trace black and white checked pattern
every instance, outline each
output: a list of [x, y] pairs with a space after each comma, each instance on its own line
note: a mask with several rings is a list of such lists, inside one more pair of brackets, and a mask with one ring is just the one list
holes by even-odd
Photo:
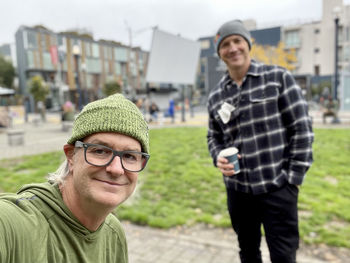
[[[268, 192], [282, 185], [287, 181], [292, 184], [301, 185], [305, 175], [312, 162], [312, 144], [314, 135], [312, 131], [311, 120], [308, 115], [307, 104], [302, 95], [300, 87], [296, 83], [290, 72], [281, 67], [264, 65], [253, 60], [240, 88], [226, 73], [216, 87], [211, 92], [208, 99], [209, 127], [207, 136], [209, 150], [216, 166], [217, 155], [222, 149], [232, 146], [237, 147], [242, 157], [240, 161], [241, 173], [230, 177], [223, 177], [226, 185], [239, 191], [256, 194]], [[219, 116], [218, 111], [224, 102], [232, 104], [235, 108], [228, 123], [224, 124]]]

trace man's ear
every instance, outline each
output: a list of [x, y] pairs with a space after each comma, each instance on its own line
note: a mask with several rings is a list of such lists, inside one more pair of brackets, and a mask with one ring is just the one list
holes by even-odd
[[73, 145], [69, 144], [65, 144], [63, 148], [64, 152], [66, 156], [67, 161], [69, 165], [69, 167], [71, 167], [73, 163], [74, 149], [75, 147]]

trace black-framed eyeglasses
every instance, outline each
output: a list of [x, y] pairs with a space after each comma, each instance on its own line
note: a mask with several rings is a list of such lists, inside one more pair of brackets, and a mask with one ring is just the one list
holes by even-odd
[[86, 143], [79, 141], [75, 141], [75, 147], [80, 148], [84, 148], [84, 153], [85, 161], [91, 165], [100, 167], [107, 166], [111, 163], [116, 156], [120, 157], [122, 167], [126, 170], [132, 172], [138, 172], [142, 171], [145, 167], [151, 155], [142, 152], [134, 151], [116, 151], [109, 147], [103, 145]]

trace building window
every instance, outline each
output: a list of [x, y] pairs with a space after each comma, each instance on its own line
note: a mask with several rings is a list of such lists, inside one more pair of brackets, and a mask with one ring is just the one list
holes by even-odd
[[318, 76], [319, 74], [320, 76], [320, 65], [315, 65], [314, 68], [314, 75]]
[[38, 46], [37, 41], [37, 37], [35, 32], [28, 31], [27, 33], [28, 47], [29, 48], [37, 48]]
[[87, 57], [91, 57], [91, 43], [87, 42], [85, 44], [85, 54]]
[[320, 29], [316, 28], [314, 31], [315, 34], [319, 34], [320, 33]]
[[210, 41], [208, 40], [203, 40], [199, 43], [201, 44], [201, 49], [209, 49], [210, 47]]
[[350, 61], [350, 46], [345, 46], [344, 49], [344, 60], [346, 61]]
[[51, 57], [50, 53], [46, 52], [44, 52], [43, 55], [43, 69], [48, 70], [53, 70], [53, 66], [52, 64]]
[[315, 48], [314, 51], [314, 53], [319, 53], [320, 51], [320, 49], [319, 48]]
[[297, 30], [294, 30], [290, 31], [286, 31], [285, 34], [285, 44], [287, 48], [296, 47], [300, 46], [300, 42], [299, 31]]
[[114, 58], [116, 61], [123, 62], [127, 62], [128, 60], [128, 50], [126, 48], [120, 47], [118, 47], [114, 49]]
[[33, 51], [27, 51], [27, 64], [28, 68], [34, 68], [34, 55]]
[[338, 61], [341, 62], [344, 60], [343, 49], [342, 47], [338, 47]]
[[116, 62], [114, 63], [115, 67], [115, 72], [117, 75], [121, 75], [122, 74], [121, 65], [119, 62]]
[[99, 58], [99, 48], [98, 44], [94, 43], [92, 45], [92, 56], [95, 58]]
[[104, 46], [103, 48], [104, 52], [104, 59], [110, 59], [109, 52], [108, 48], [109, 50], [109, 47], [108, 46]]
[[345, 40], [348, 41], [350, 40], [350, 27], [346, 27], [345, 34]]
[[63, 36], [59, 35], [58, 34], [57, 39], [58, 46], [63, 46], [65, 41], [64, 42], [65, 38]]
[[338, 34], [339, 39], [338, 37], [338, 39], [340, 43], [344, 41], [344, 35], [343, 34], [344, 30], [343, 26], [339, 26], [338, 31], [339, 29]]

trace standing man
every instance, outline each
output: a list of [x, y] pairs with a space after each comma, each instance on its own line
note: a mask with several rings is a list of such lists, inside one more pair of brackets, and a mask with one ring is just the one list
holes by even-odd
[[144, 169], [149, 158], [149, 143], [148, 128], [143, 116], [135, 104], [124, 98], [120, 93], [88, 104], [77, 117], [73, 126], [72, 135], [63, 149], [66, 159], [57, 171], [49, 176], [48, 182], [39, 184], [32, 184], [22, 187], [17, 194], [0, 194], [0, 262], [13, 263], [25, 262], [30, 263], [52, 262], [89, 263], [103, 262], [128, 263], [128, 258], [125, 234], [118, 219], [111, 212], [132, 194], [136, 185], [139, 172]]
[[[226, 63], [227, 71], [215, 88], [211, 91], [208, 101], [209, 123], [208, 136], [208, 145], [214, 164], [222, 172], [227, 192], [227, 202], [233, 228], [238, 237], [241, 262], [258, 263], [262, 262], [260, 249], [261, 235], [261, 225], [263, 225], [270, 254], [271, 262], [276, 263], [291, 263], [296, 261], [296, 252], [299, 242], [297, 204], [299, 187], [302, 183], [306, 173], [312, 162], [312, 151], [313, 133], [306, 103], [302, 95], [301, 90], [290, 73], [282, 67], [261, 64], [251, 59], [250, 55], [251, 43], [250, 33], [238, 19], [223, 24], [217, 32], [215, 40], [218, 55]], [[234, 174], [233, 165], [229, 164], [226, 158], [218, 157], [220, 151], [229, 147], [236, 147], [239, 151], [240, 173]]]

